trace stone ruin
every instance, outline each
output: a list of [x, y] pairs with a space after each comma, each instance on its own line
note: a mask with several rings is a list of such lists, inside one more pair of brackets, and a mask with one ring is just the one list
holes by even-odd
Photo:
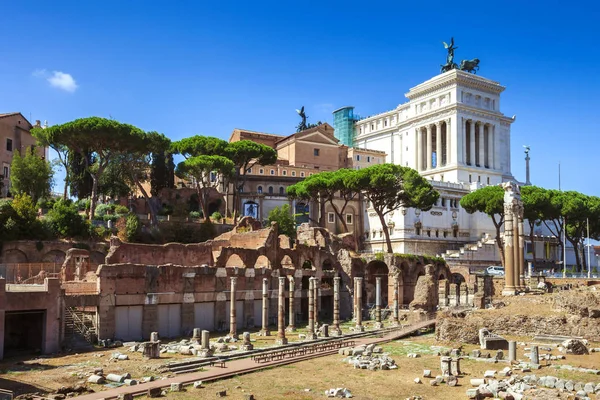
[[498, 335], [491, 333], [487, 328], [483, 328], [479, 330], [479, 340], [481, 349], [492, 350], [508, 350], [508, 341], [504, 338]]

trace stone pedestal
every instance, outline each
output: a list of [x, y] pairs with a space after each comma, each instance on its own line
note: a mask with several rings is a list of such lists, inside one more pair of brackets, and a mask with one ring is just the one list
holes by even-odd
[[452, 358], [450, 357], [444, 356], [440, 358], [440, 364], [441, 372], [442, 376], [447, 376], [451, 375], [451, 364]]
[[199, 328], [194, 328], [193, 330], [193, 334], [191, 340], [191, 342], [197, 344], [201, 344], [201, 329]]
[[538, 346], [531, 346], [531, 364], [535, 365], [539, 365], [540, 362], [539, 357], [539, 350]]
[[244, 332], [242, 336], [243, 340], [243, 342], [241, 348], [242, 350], [246, 351], [253, 350], [253, 345], [251, 344], [250, 337], [250, 333], [248, 332]]
[[460, 357], [456, 357], [458, 358], [452, 358], [450, 364], [450, 371], [451, 375], [456, 376], [457, 376], [461, 375], [460, 364]]
[[284, 295], [285, 289], [285, 277], [279, 277], [278, 305], [278, 331], [277, 336], [276, 343], [280, 345], [284, 345], [288, 343], [288, 341], [285, 335], [285, 299]]
[[158, 341], [151, 341], [149, 342], [144, 342], [143, 345], [143, 350], [142, 354], [144, 358], [151, 359], [155, 359], [160, 358], [160, 342]]
[[399, 326], [399, 306], [398, 291], [399, 287], [398, 276], [394, 277], [394, 285], [393, 302], [393, 306], [392, 325], [395, 326]]
[[158, 332], [151, 332], [150, 337], [150, 342], [158, 342], [159, 340], [159, 336]]
[[517, 360], [517, 342], [515, 341], [509, 341], [508, 344], [509, 347], [508, 352], [508, 358], [509, 362], [512, 362]]
[[327, 324], [323, 324], [320, 329], [321, 335], [321, 337], [325, 337], [325, 338], [329, 337], [329, 325]]

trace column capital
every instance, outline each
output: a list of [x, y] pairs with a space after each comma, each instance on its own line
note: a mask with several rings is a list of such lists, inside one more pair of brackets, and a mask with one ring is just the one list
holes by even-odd
[[230, 277], [230, 279], [231, 283], [235, 284], [237, 280], [237, 277]]
[[426, 127], [427, 133], [430, 133], [432, 130], [432, 124], [427, 124]]
[[435, 124], [438, 129], [441, 125], [442, 121], [436, 121]]
[[280, 276], [279, 279], [279, 283], [283, 285], [284, 285], [287, 279], [286, 276]]

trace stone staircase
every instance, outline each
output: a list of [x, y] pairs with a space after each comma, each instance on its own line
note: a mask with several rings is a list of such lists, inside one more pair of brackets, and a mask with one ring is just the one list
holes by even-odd
[[446, 253], [441, 255], [449, 266], [487, 267], [491, 265], [500, 265], [500, 255], [494, 238], [486, 233], [481, 239], [473, 243], [468, 243], [456, 250], [447, 250]]
[[71, 307], [65, 307], [65, 323], [64, 342], [66, 347], [74, 349], [88, 348], [97, 341], [97, 331], [95, 321], [95, 314], [81, 311]]

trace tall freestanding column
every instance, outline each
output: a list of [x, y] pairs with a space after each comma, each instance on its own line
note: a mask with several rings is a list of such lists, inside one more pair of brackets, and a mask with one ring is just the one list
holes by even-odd
[[360, 277], [355, 278], [356, 282], [356, 296], [357, 300], [356, 313], [356, 324], [355, 331], [362, 332], [365, 330], [362, 324], [362, 282], [363, 278]]
[[523, 219], [523, 209], [524, 208], [520, 207], [519, 214], [519, 226], [518, 224], [519, 232], [519, 264], [520, 272], [519, 270], [520, 278], [520, 286], [524, 291], [526, 287], [525, 282], [525, 271], [524, 248], [524, 242]]
[[426, 154], [427, 160], [427, 170], [431, 170], [432, 168], [432, 125], [428, 124], [426, 128], [427, 136], [427, 150]]
[[505, 271], [505, 285], [502, 291], [502, 295], [514, 295], [516, 292], [515, 281], [514, 258], [513, 223], [513, 204], [514, 196], [512, 188], [512, 182], [507, 182], [502, 185], [505, 191], [504, 198], [505, 225], [504, 236], [504, 253], [505, 263], [504, 267]]
[[236, 309], [236, 285], [237, 277], [231, 277], [230, 280], [231, 284], [230, 291], [230, 329], [229, 336], [236, 339], [238, 338], [237, 333]]
[[268, 305], [269, 299], [268, 300], [269, 281], [267, 278], [263, 278], [262, 287], [262, 328], [260, 334], [262, 336], [270, 336], [270, 332], [268, 328], [268, 323], [269, 309]]
[[397, 275], [395, 276], [394, 277], [394, 284], [393, 305], [393, 317], [392, 324], [395, 326], [399, 325], [399, 302], [398, 298], [399, 284]]
[[380, 329], [383, 325], [381, 321], [381, 284], [382, 278], [380, 277], [376, 277], [376, 300], [375, 321], [376, 319], [375, 327]]
[[513, 248], [514, 254], [513, 259], [514, 281], [514, 285], [517, 290], [518, 291], [522, 289], [520, 283], [520, 277], [521, 271], [519, 251], [519, 215], [518, 206], [514, 204], [513, 209]]
[[316, 338], [314, 320], [314, 294], [315, 278], [310, 276], [309, 280], [308, 301], [308, 310], [309, 316], [308, 314], [307, 339], [310, 340], [315, 340]]
[[296, 332], [295, 321], [295, 308], [294, 304], [295, 284], [294, 277], [292, 274], [289, 278], [289, 322], [288, 326], [286, 330], [289, 332]]
[[446, 154], [445, 160], [445, 164], [443, 165], [448, 165], [452, 162], [451, 139], [451, 120], [449, 117], [445, 122], [445, 129], [446, 141], [445, 156]]
[[314, 324], [316, 330], [318, 326], [319, 301], [318, 291], [319, 289], [319, 282], [317, 278], [313, 278], [314, 280], [313, 292], [314, 292], [313, 296], [314, 302], [314, 310], [313, 314], [314, 318]]
[[339, 294], [340, 286], [340, 282], [341, 278], [338, 276], [334, 277], [333, 294], [333, 320], [331, 328], [331, 336], [338, 336], [342, 335], [342, 333], [339, 324], [340, 323], [339, 319], [340, 293]]
[[285, 285], [286, 277], [279, 277], [278, 300], [278, 330], [276, 344], [283, 345], [288, 343], [287, 339], [285, 335]]

